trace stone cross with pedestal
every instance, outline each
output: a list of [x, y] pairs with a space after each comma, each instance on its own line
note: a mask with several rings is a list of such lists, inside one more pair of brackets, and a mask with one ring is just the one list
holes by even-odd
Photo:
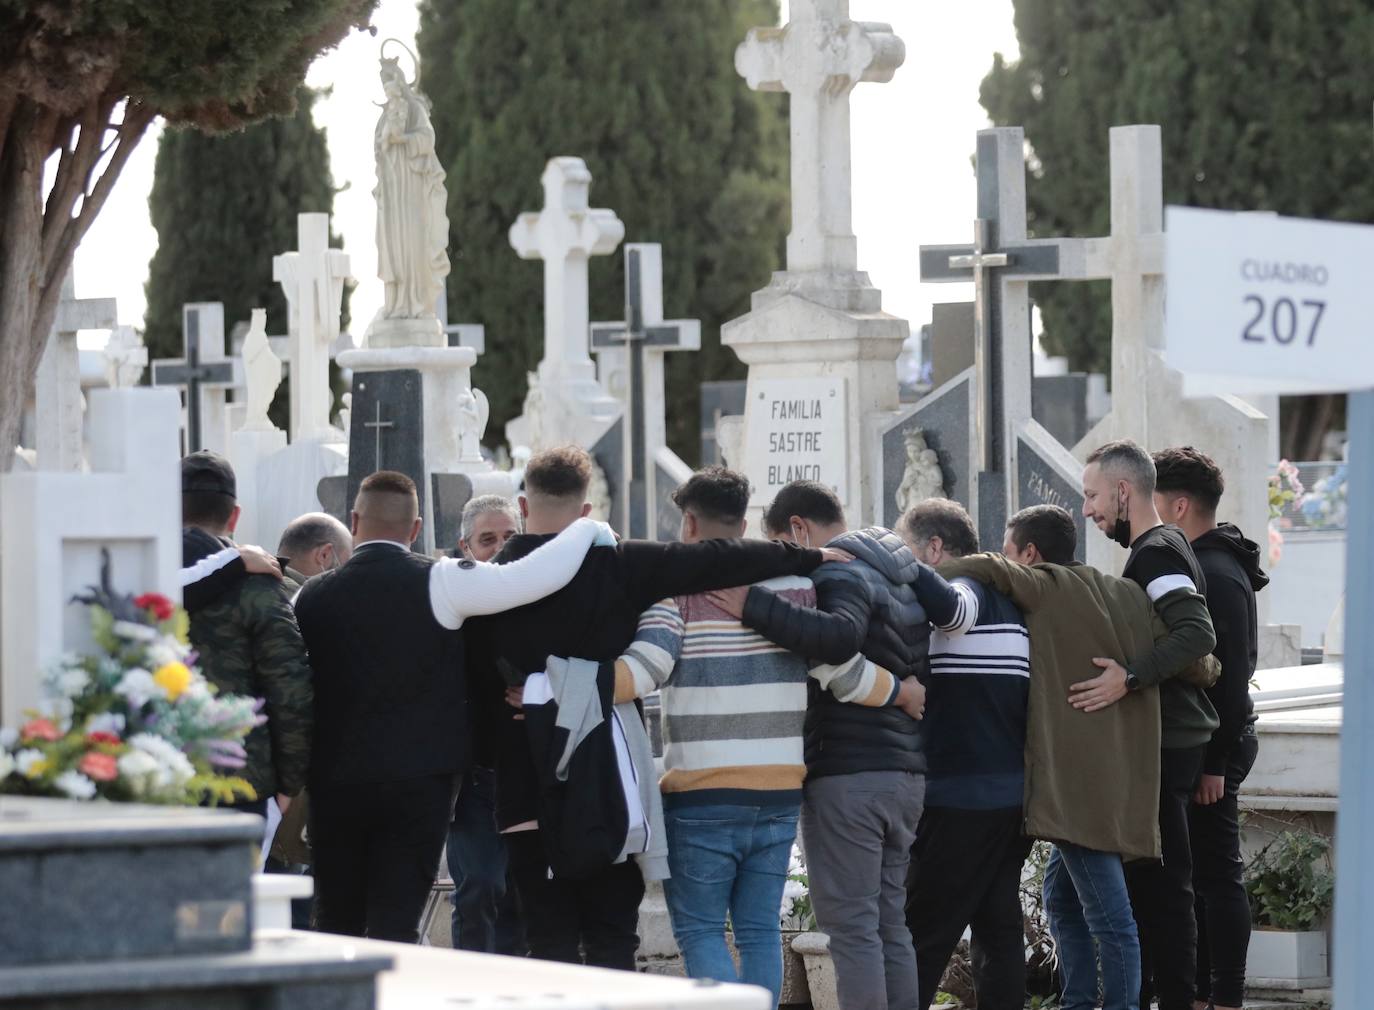
[[787, 26], [752, 28], [735, 53], [735, 68], [753, 89], [789, 93], [792, 228], [787, 241], [787, 267], [751, 298], [751, 311], [722, 327], [722, 339], [749, 368], [743, 435], [743, 467], [755, 489], [750, 509], [756, 515], [781, 486], [798, 477], [818, 480], [835, 488], [853, 523], [871, 520], [878, 508], [875, 488], [866, 476], [876, 472], [875, 444], [866, 430], [870, 413], [895, 410], [899, 398], [893, 368], [909, 330], [907, 322], [881, 311], [881, 294], [857, 268], [857, 245], [851, 222], [849, 92], [861, 81], [887, 82], [904, 59], [904, 46], [887, 25], [850, 21], [847, 0], [795, 0]]
[[510, 243], [521, 258], [544, 261], [544, 354], [532, 379], [522, 415], [507, 424], [506, 435], [512, 446], [523, 446], [535, 451], [566, 442], [594, 446], [619, 416], [619, 403], [600, 386], [588, 349], [588, 257], [612, 253], [624, 237], [624, 226], [613, 210], [589, 207], [590, 172], [579, 157], [556, 157], [549, 160], [541, 178], [545, 202], [543, 211], [522, 213], [509, 230]]
[[224, 305], [217, 303], [191, 303], [183, 306], [184, 357], [179, 359], [160, 359], [152, 362], [152, 384], [156, 386], [172, 386], [184, 390], [186, 425], [185, 449], [188, 453], [205, 449], [226, 455], [229, 443], [226, 391], [239, 385], [237, 361], [225, 355]]
[[76, 299], [73, 274], [69, 271], [64, 280], [57, 312], [35, 380], [35, 395], [37, 468], [46, 471], [76, 471], [83, 467], [83, 404], [77, 336], [81, 329], [112, 329], [117, 323], [117, 303], [114, 298]]
[[281, 285], [288, 303], [291, 346], [289, 378], [290, 402], [290, 437], [293, 442], [310, 440], [341, 441], [343, 435], [330, 424], [332, 397], [329, 381], [330, 346], [339, 336], [343, 289], [350, 276], [350, 259], [344, 251], [329, 248], [329, 215], [321, 213], [298, 214], [298, 250], [273, 257], [273, 280]]
[[89, 612], [71, 597], [99, 581], [102, 548], [109, 550], [118, 587], [131, 593], [158, 592], [178, 602], [180, 597], [181, 530], [178, 432], [179, 400], [173, 390], [141, 388], [91, 391], [90, 473], [50, 472], [11, 473], [0, 477], [0, 511], [6, 519], [0, 529], [0, 658], [0, 718], [7, 727], [20, 725], [24, 711], [39, 703], [42, 671], [67, 651], [90, 648]]
[[662, 249], [658, 243], [637, 243], [625, 245], [625, 320], [591, 323], [591, 346], [604, 360], [611, 353], [623, 357], [626, 376], [624, 413], [626, 437], [622, 438], [623, 454], [620, 471], [611, 492], [624, 503], [622, 533], [631, 538], [672, 539], [678, 534], [678, 512], [667, 497], [692, 471], [667, 445], [665, 417], [665, 356], [668, 351], [700, 349], [700, 322], [696, 320], [664, 320], [662, 304]]

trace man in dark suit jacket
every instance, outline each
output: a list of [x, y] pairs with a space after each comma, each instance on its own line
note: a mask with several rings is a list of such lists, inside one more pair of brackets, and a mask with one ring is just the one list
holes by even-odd
[[435, 877], [452, 809], [456, 775], [468, 767], [469, 747], [462, 625], [465, 618], [535, 601], [568, 583], [601, 527], [588, 520], [577, 523], [526, 563], [503, 567], [453, 559], [434, 560], [409, 549], [421, 530], [415, 485], [402, 474], [382, 470], [363, 481], [352, 514], [353, 556], [344, 566], [309, 579], [296, 600], [296, 614], [314, 673], [316, 730], [308, 780], [312, 801], [311, 839], [315, 856], [316, 926], [323, 931], [416, 943], [420, 915]]
[[[490, 703], [498, 701], [506, 687], [496, 672], [502, 662], [520, 676], [545, 671], [548, 657], [576, 657], [600, 663], [613, 662], [633, 640], [641, 613], [663, 598], [791, 574], [806, 574], [826, 560], [847, 560], [849, 555], [761, 541], [709, 540], [693, 544], [628, 541], [592, 547], [576, 576], [562, 590], [541, 601], [479, 622], [473, 637], [473, 668]], [[630, 859], [578, 880], [549, 875], [549, 862], [537, 819], [538, 785], [525, 725], [513, 708], [495, 703], [497, 726], [498, 825], [507, 838], [512, 877], [520, 896], [532, 957], [595, 965], [634, 971], [638, 906], [645, 889], [639, 867]], [[569, 446], [539, 453], [528, 462], [520, 503], [527, 531], [510, 539], [496, 561], [520, 564], [526, 557], [589, 511], [586, 496], [592, 471], [590, 458], [582, 449]]]

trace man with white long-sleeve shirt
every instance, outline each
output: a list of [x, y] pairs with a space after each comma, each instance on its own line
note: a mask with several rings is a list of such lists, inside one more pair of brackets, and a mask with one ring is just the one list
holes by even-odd
[[494, 613], [543, 598], [564, 585], [578, 569], [599, 528], [593, 521], [579, 521], [524, 562], [501, 567], [456, 559], [437, 560], [410, 551], [421, 527], [415, 485], [402, 474], [382, 470], [363, 481], [352, 512], [353, 556], [344, 566], [309, 579], [296, 600], [296, 613], [314, 674], [316, 727], [309, 777], [316, 887], [315, 926], [323, 931], [416, 943], [420, 914], [437, 871], [452, 808], [455, 776], [469, 766], [470, 746], [462, 625], [467, 617]]

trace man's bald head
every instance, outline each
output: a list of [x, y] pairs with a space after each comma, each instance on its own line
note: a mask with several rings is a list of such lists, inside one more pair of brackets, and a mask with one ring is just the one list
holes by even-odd
[[347, 527], [332, 516], [321, 512], [313, 512], [297, 517], [282, 532], [276, 555], [287, 560], [291, 568], [308, 577], [348, 562], [352, 552], [352, 537]]
[[387, 540], [410, 544], [419, 536], [420, 524], [416, 487], [409, 477], [395, 471], [378, 471], [365, 478], [353, 505], [352, 518], [352, 531], [355, 542], [374, 540]]

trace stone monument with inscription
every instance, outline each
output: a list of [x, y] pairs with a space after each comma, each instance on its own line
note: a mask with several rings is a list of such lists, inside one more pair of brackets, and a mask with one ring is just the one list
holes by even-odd
[[792, 227], [787, 240], [787, 266], [751, 298], [751, 311], [722, 327], [722, 339], [749, 368], [744, 425], [744, 468], [754, 485], [753, 514], [790, 475], [812, 475], [835, 488], [852, 523], [867, 523], [880, 513], [879, 489], [868, 477], [877, 471], [877, 448], [867, 429], [870, 414], [895, 410], [899, 401], [893, 366], [910, 331], [906, 321], [881, 311], [881, 294], [858, 268], [857, 244], [851, 223], [850, 93], [861, 81], [888, 82], [905, 58], [905, 47], [888, 25], [851, 21], [848, 0], [793, 0], [787, 26], [752, 28], [735, 53], [735, 67], [753, 89], [789, 93]]

